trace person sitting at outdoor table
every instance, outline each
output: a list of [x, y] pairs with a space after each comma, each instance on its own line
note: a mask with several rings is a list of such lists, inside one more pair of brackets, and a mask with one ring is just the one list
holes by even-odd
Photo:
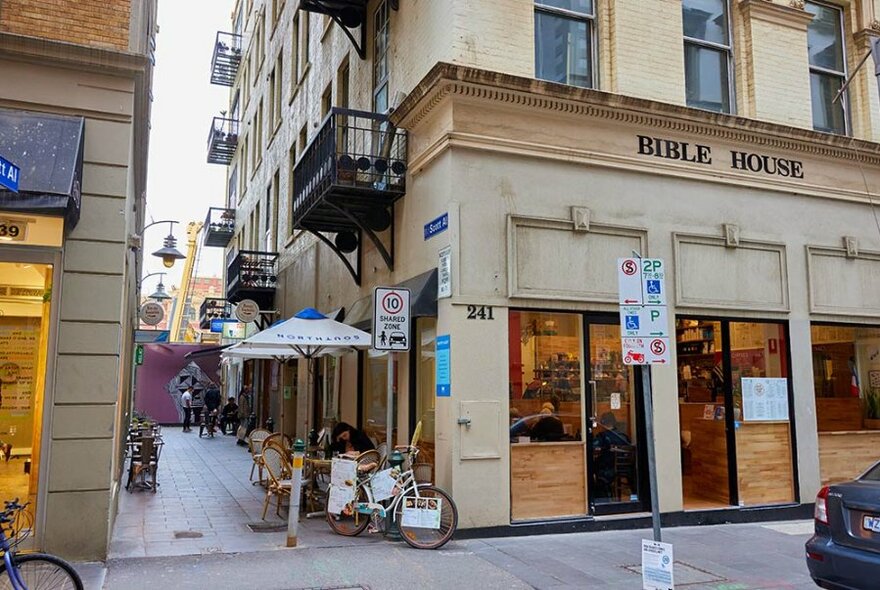
[[[227, 402], [223, 407], [220, 419], [220, 427], [223, 434], [235, 434], [239, 424], [239, 419], [238, 415], [239, 407], [236, 403], [234, 397], [230, 396]], [[227, 425], [230, 425], [230, 431], [227, 433]]]
[[334, 429], [331, 436], [331, 451], [333, 454], [360, 453], [369, 450], [375, 449], [375, 445], [364, 432], [355, 428], [349, 424], [341, 421]]

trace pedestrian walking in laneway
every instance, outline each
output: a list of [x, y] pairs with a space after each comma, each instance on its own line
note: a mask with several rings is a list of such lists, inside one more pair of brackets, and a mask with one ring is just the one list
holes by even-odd
[[183, 432], [188, 432], [191, 430], [192, 406], [193, 397], [192, 396], [192, 387], [189, 387], [181, 396], [180, 402], [184, 413], [183, 428]]
[[[208, 422], [210, 422], [210, 417], [212, 416], [217, 417], [221, 403], [221, 396], [219, 388], [215, 384], [208, 387], [205, 393], [204, 400], [206, 411], [209, 418]], [[214, 425], [212, 424], [211, 429], [214, 430]]]

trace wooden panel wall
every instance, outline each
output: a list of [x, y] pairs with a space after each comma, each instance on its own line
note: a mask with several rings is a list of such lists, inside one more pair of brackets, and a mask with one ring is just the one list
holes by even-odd
[[820, 476], [823, 485], [849, 480], [859, 475], [876, 461], [880, 460], [880, 431], [863, 431], [856, 432], [819, 433]]
[[790, 426], [788, 422], [741, 422], [736, 434], [737, 448], [737, 468], [740, 503], [746, 505], [757, 505], [790, 502], [794, 501], [792, 458], [790, 438]]
[[587, 514], [585, 447], [584, 443], [535, 443], [535, 444], [511, 444], [511, 519], [519, 520], [582, 515]]
[[718, 502], [725, 505], [730, 503], [729, 494], [727, 451], [724, 422], [720, 420], [711, 420], [693, 419], [690, 424], [692, 435], [690, 447], [692, 466], [692, 490], [694, 494], [706, 499]]
[[856, 397], [838, 397], [834, 398], [816, 398], [818, 431], [822, 432], [835, 431], [854, 431], [861, 430], [863, 426], [862, 419], [863, 415], [861, 399]]

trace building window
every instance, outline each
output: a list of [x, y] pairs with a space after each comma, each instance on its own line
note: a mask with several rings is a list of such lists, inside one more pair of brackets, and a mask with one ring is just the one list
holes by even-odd
[[298, 85], [300, 72], [299, 65], [299, 13], [297, 13], [292, 22], [291, 29], [291, 51], [290, 55], [291, 73], [291, 99], [293, 95], [293, 90]]
[[731, 75], [732, 51], [729, 22], [728, 0], [684, 0], [682, 4], [683, 16], [686, 92], [687, 106], [717, 112], [732, 113], [732, 92]]
[[278, 212], [280, 188], [280, 170], [276, 170], [272, 180], [271, 191], [268, 196], [268, 204], [266, 213], [267, 243], [269, 251], [274, 252], [278, 250]]
[[337, 90], [336, 105], [342, 108], [349, 108], [350, 80], [350, 68], [347, 58], [339, 69], [337, 75]]
[[310, 21], [308, 12], [301, 12], [300, 34], [299, 41], [300, 39], [299, 56], [300, 61], [299, 68], [299, 76], [301, 77], [305, 75], [308, 66], [310, 62], [310, 51], [309, 47], [310, 43]]
[[307, 124], [304, 124], [301, 129], [299, 133], [298, 142], [298, 150], [300, 154], [304, 151], [307, 143]]
[[535, 56], [536, 78], [576, 86], [591, 88], [594, 84], [594, 38], [595, 16], [593, 0], [535, 0]]
[[847, 111], [847, 92], [843, 93], [838, 101], [834, 101], [846, 78], [845, 50], [843, 36], [843, 13], [841, 9], [816, 2], [805, 2], [804, 10], [815, 16], [808, 27], [808, 45], [812, 102], [813, 126], [817, 131], [840, 134], [848, 133]]
[[229, 176], [228, 180], [226, 205], [228, 209], [235, 208], [237, 203], [238, 187], [238, 166], [236, 165]]
[[418, 459], [420, 463], [435, 465], [435, 437], [436, 371], [435, 359], [436, 345], [437, 318], [429, 317], [421, 317], [416, 320], [417, 337], [416, 342], [416, 384], [415, 415], [416, 423], [422, 422], [422, 435], [419, 443], [420, 451]]
[[388, 80], [389, 72], [388, 48], [389, 44], [389, 14], [387, 2], [383, 1], [379, 5], [374, 14], [374, 49], [373, 72], [373, 92], [374, 112], [384, 113], [388, 110], [389, 90]]
[[322, 95], [321, 100], [321, 120], [323, 121], [324, 117], [328, 114], [332, 105], [332, 84], [328, 84]]
[[[363, 394], [361, 412], [361, 428], [377, 446], [386, 442], [387, 434], [387, 381], [389, 356], [387, 352], [379, 352], [370, 350], [363, 354]], [[398, 377], [396, 369], [393, 373], [393, 388], [394, 392], [392, 414], [395, 421], [397, 416], [398, 392]], [[397, 426], [392, 424], [392, 440], [397, 440]]]

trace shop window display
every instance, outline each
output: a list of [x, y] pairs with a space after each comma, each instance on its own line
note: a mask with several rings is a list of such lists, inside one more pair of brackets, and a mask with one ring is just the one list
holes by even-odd
[[18, 498], [29, 503], [28, 509], [33, 517], [37, 506], [45, 383], [49, 336], [52, 266], [37, 264], [0, 263], [0, 372], [0, 489], [6, 499]]

